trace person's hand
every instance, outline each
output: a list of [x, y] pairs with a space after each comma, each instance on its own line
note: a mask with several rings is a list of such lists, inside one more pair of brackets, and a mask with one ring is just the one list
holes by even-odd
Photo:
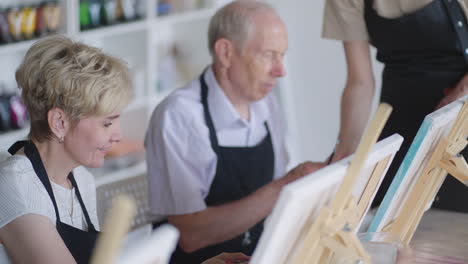
[[308, 161], [298, 165], [287, 173], [282, 179], [284, 184], [287, 184], [305, 176], [327, 165], [325, 164], [327, 163], [318, 162], [314, 162]]
[[446, 89], [444, 91], [445, 95], [444, 97], [436, 107], [435, 109], [438, 109], [468, 94], [468, 74], [465, 74], [465, 75], [459, 82], [455, 87]]
[[250, 259], [250, 257], [242, 253], [223, 253], [218, 255], [203, 262], [202, 264], [248, 264]]

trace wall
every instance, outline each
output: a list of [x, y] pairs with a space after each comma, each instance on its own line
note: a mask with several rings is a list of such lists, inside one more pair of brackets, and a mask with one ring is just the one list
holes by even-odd
[[[340, 96], [345, 83], [346, 69], [344, 54], [341, 42], [321, 38], [323, 14], [323, 7], [326, 0], [271, 0], [271, 1], [286, 23], [289, 31], [289, 49], [286, 59], [287, 75], [283, 81], [282, 94], [286, 96], [286, 106], [290, 108], [288, 116], [291, 151], [293, 164], [305, 160], [323, 161], [332, 151], [338, 134], [339, 124]], [[376, 75], [377, 87], [380, 87], [380, 77], [381, 65], [373, 61], [374, 68]]]

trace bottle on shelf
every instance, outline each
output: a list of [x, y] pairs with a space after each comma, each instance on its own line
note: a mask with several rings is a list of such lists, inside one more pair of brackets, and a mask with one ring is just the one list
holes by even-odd
[[142, 0], [80, 0], [79, 9], [79, 21], [81, 30], [85, 30], [114, 24], [118, 22], [127, 22], [140, 19], [144, 17], [140, 12], [141, 8]]
[[87, 29], [91, 27], [91, 20], [89, 12], [89, 1], [87, 0], [80, 0], [79, 7], [79, 17], [80, 29], [83, 30]]
[[157, 3], [156, 10], [157, 8], [156, 12], [157, 16], [162, 16], [170, 14], [172, 11], [172, 6], [170, 1], [166, 0], [159, 0]]
[[101, 1], [99, 0], [90, 0], [89, 2], [88, 9], [89, 7], [90, 25], [92, 27], [96, 27], [100, 26], [101, 18], [100, 14], [101, 6]]
[[0, 44], [9, 43], [13, 41], [12, 37], [11, 37], [9, 28], [8, 19], [8, 14], [7, 9], [4, 8], [0, 8]]
[[21, 27], [22, 20], [23, 18], [23, 14], [20, 9], [19, 7], [12, 7], [7, 10], [7, 19], [9, 27], [9, 30], [13, 40], [18, 41], [22, 40]]
[[27, 125], [28, 121], [28, 117], [26, 108], [22, 101], [20, 96], [17, 91], [12, 92], [7, 89], [5, 84], [1, 82], [0, 87], [0, 132], [6, 132], [15, 129], [19, 129], [23, 128]]
[[116, 21], [116, 5], [115, 1], [111, 0], [104, 0], [102, 4], [100, 13], [101, 19], [101, 24], [106, 25], [110, 25], [115, 23]]
[[47, 34], [52, 34], [57, 32], [60, 25], [61, 8], [56, 0], [38, 3], [32, 3], [20, 6], [16, 4], [8, 7], [0, 7], [0, 44], [7, 44], [31, 39], [43, 36]]
[[43, 15], [43, 20], [45, 24], [45, 28], [47, 29], [48, 34], [52, 34], [57, 33], [60, 26], [60, 22], [61, 16], [62, 11], [57, 1], [49, 1], [44, 5], [42, 13]]

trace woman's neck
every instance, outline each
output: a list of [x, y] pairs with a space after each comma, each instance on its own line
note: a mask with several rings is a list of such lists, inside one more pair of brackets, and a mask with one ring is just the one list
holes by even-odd
[[68, 174], [72, 171], [75, 166], [70, 161], [64, 150], [63, 144], [51, 140], [40, 143], [33, 141], [38, 150], [48, 176], [51, 181], [66, 188], [71, 189], [72, 185], [68, 179]]

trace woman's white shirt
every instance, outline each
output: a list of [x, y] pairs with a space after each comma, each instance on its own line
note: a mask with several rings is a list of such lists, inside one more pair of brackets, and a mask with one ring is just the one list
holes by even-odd
[[[13, 155], [0, 162], [0, 229], [22, 215], [31, 214], [36, 214], [48, 217], [55, 226], [56, 223], [56, 216], [53, 204], [44, 186], [37, 176], [28, 158], [23, 155]], [[80, 205], [75, 193], [75, 187], [71, 190], [51, 182], [52, 187], [59, 211], [61, 222], [75, 227], [82, 230], [87, 230], [87, 225]], [[76, 181], [91, 221], [97, 230], [99, 229], [97, 216], [96, 203], [96, 190], [93, 176], [83, 167], [78, 167], [73, 170], [74, 177]], [[9, 263], [8, 257], [4, 246], [0, 243], [0, 263]]]

